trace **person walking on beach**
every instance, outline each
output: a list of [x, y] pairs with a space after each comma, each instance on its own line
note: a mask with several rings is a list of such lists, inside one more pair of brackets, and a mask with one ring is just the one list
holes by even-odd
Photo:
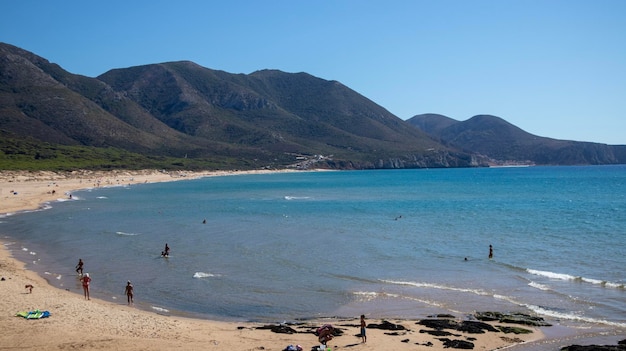
[[361, 333], [362, 343], [366, 343], [366, 338], [367, 340], [366, 333], [366, 326], [365, 317], [366, 316], [362, 315], [360, 317], [360, 327]]
[[493, 249], [492, 245], [489, 245], [489, 259], [492, 259], [493, 257]]
[[83, 267], [84, 263], [81, 258], [78, 262], [76, 266], [76, 272], [81, 275], [83, 274]]
[[131, 281], [127, 281], [127, 284], [125, 288], [125, 294], [127, 295], [127, 299], [128, 305], [134, 304], [133, 303], [133, 287], [131, 283]]
[[89, 287], [91, 280], [89, 273], [85, 273], [83, 277], [81, 277], [82, 286], [84, 291], [84, 295], [87, 300], [90, 300], [89, 291]]

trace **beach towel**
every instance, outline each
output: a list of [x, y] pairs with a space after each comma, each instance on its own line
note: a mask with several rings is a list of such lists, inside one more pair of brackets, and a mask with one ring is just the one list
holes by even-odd
[[50, 311], [45, 311], [35, 310], [33, 311], [23, 312], [19, 312], [15, 315], [22, 317], [26, 319], [38, 319], [45, 318], [50, 316]]

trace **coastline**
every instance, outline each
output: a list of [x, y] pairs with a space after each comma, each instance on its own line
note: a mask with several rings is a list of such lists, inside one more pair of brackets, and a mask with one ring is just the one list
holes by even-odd
[[[0, 276], [7, 278], [0, 283], [0, 288], [6, 297], [0, 304], [1, 311], [0, 326], [8, 332], [0, 336], [0, 344], [22, 349], [36, 348], [59, 349], [80, 345], [89, 348], [111, 348], [127, 350], [163, 350], [173, 347], [181, 347], [185, 349], [206, 348], [228, 348], [240, 350], [264, 349], [269, 350], [281, 350], [291, 344], [301, 344], [305, 350], [318, 344], [316, 336], [306, 331], [293, 334], [280, 334], [256, 328], [262, 324], [245, 322], [223, 322], [162, 315], [128, 306], [124, 303], [115, 303], [97, 300], [85, 301], [81, 295], [52, 287], [46, 280], [35, 273], [24, 269], [24, 264], [11, 257], [11, 244], [0, 238], [3, 246], [0, 250]], [[173, 181], [223, 175], [282, 172], [277, 171], [207, 172], [178, 172], [171, 174], [153, 170], [140, 171], [92, 172], [74, 172], [63, 174], [48, 172], [0, 172], [0, 215], [38, 209], [47, 202], [68, 199], [72, 191], [100, 186], [117, 186], [140, 183]], [[344, 330], [344, 334], [330, 342], [329, 347], [337, 349], [356, 347], [361, 350], [394, 350], [415, 349], [415, 345], [433, 345], [417, 347], [432, 350], [444, 350], [441, 338], [419, 331], [425, 328], [412, 320], [388, 320], [393, 323], [401, 324], [409, 330], [390, 335], [385, 330], [368, 329], [368, 343], [361, 344], [356, 316], [354, 320], [336, 319], [308, 321], [301, 327], [305, 331], [325, 323], [330, 323]], [[534, 330], [532, 334], [519, 335], [490, 332], [483, 334], [457, 333], [460, 339], [474, 339], [475, 349], [491, 350], [509, 347], [516, 350], [524, 350], [523, 343], [544, 339], [544, 334], [539, 328], [525, 328]], [[15, 317], [16, 312], [35, 309], [48, 310], [52, 313], [50, 318], [33, 321]], [[32, 294], [27, 294], [24, 287], [27, 283], [35, 286]], [[377, 319], [368, 319], [368, 323], [382, 323]], [[23, 345], [26, 339], [30, 345]]]
[[[355, 348], [361, 350], [414, 350], [416, 344], [426, 345], [430, 342], [433, 346], [422, 346], [430, 350], [444, 350], [443, 344], [438, 337], [420, 332], [424, 327], [411, 320], [389, 320], [410, 329], [389, 334], [387, 330], [367, 328], [368, 342], [362, 345], [359, 335], [358, 319], [328, 319], [304, 322], [300, 325], [290, 327], [298, 332], [294, 334], [276, 333], [267, 329], [258, 329], [265, 324], [246, 322], [223, 322], [162, 315], [127, 306], [125, 301], [114, 303], [95, 299], [85, 300], [82, 295], [53, 287], [37, 274], [24, 268], [24, 264], [11, 257], [11, 245], [3, 241], [0, 250], [0, 276], [4, 278], [0, 283], [3, 298], [0, 302], [0, 328], [4, 331], [0, 336], [0, 344], [9, 349], [32, 350], [39, 349], [58, 350], [70, 348], [93, 349], [141, 350], [196, 349], [269, 350], [282, 350], [289, 345], [301, 344], [306, 351], [319, 344], [310, 330], [329, 322], [343, 331], [343, 335], [334, 338], [328, 345], [333, 349]], [[534, 330], [532, 334], [519, 335], [490, 332], [483, 334], [458, 333], [457, 339], [470, 339], [476, 345], [475, 349], [492, 350], [527, 341], [540, 339], [544, 334], [536, 328], [526, 328]], [[50, 317], [36, 320], [29, 320], [16, 316], [17, 312], [37, 309], [50, 311]], [[26, 284], [34, 286], [31, 294], [25, 288]], [[382, 323], [381, 320], [371, 319], [367, 323]]]
[[143, 170], [133, 171], [125, 170], [103, 171], [91, 171], [81, 170], [69, 172], [35, 171], [0, 171], [0, 216], [25, 211], [36, 210], [46, 203], [56, 201], [69, 199], [72, 192], [90, 188], [120, 186], [145, 183], [165, 182], [194, 179], [213, 176], [252, 174], [262, 174], [284, 172], [299, 172], [295, 170], [263, 170], [241, 171], [213, 171], [199, 172], [177, 171], [170, 172], [155, 170]]

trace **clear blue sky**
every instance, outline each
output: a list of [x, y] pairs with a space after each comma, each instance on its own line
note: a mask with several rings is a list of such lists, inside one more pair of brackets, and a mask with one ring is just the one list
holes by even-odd
[[58, 64], [69, 72], [94, 77], [111, 69], [171, 61], [189, 60], [208, 68], [246, 74], [263, 69], [276, 69], [288, 72], [305, 72], [324, 79], [339, 81], [404, 119], [423, 113], [439, 113], [458, 120], [465, 120], [477, 114], [496, 115], [533, 134], [562, 139], [626, 145], [626, 0], [419, 0], [397, 1], [340, 0], [170, 1], [109, 0], [105, 1], [66, 0], [60, 1], [6, 0], [0, 7], [0, 41], [23, 48]]

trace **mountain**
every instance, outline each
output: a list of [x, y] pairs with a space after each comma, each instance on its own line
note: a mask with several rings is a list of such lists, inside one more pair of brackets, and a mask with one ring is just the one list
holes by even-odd
[[73, 74], [32, 53], [8, 44], [0, 43], [0, 138], [0, 149], [6, 158], [10, 147], [14, 156], [17, 143], [25, 141], [55, 150], [55, 145], [74, 148], [108, 148], [152, 158], [166, 157], [179, 159], [177, 164], [199, 159], [224, 168], [251, 168], [292, 166], [303, 160], [298, 166], [306, 168], [315, 162], [315, 167], [346, 169], [438, 167], [464, 167], [477, 165], [471, 155], [443, 145], [339, 82], [320, 79], [305, 73], [287, 73], [275, 70], [265, 70], [247, 74], [235, 74], [209, 69], [187, 61], [163, 63], [111, 70], [95, 78]]
[[621, 164], [626, 163], [626, 145], [609, 145], [596, 143], [559, 140], [538, 136], [528, 133], [498, 117], [487, 115], [477, 115], [465, 121], [458, 121], [442, 115], [432, 114], [424, 114], [412, 117], [407, 122], [430, 135], [448, 146], [460, 149], [470, 153], [486, 156], [491, 164], [501, 165], [506, 164], [569, 165], [576, 165]]

